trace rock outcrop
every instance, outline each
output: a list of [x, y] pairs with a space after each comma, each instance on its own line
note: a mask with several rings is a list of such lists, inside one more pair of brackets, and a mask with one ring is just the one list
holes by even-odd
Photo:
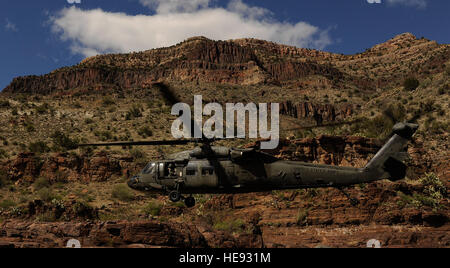
[[96, 182], [105, 181], [114, 176], [121, 176], [128, 178], [130, 174], [137, 171], [141, 167], [135, 164], [132, 157], [109, 155], [103, 152], [99, 152], [91, 157], [65, 153], [58, 153], [43, 157], [37, 156], [33, 153], [21, 153], [14, 159], [6, 162], [2, 166], [9, 179], [16, 182], [31, 182], [40, 177], [45, 177], [51, 182]]
[[318, 125], [322, 124], [324, 122], [333, 122], [347, 118], [353, 115], [353, 105], [349, 104], [336, 106], [331, 104], [324, 104], [302, 103], [295, 104], [290, 101], [286, 101], [280, 104], [280, 114], [287, 115], [295, 118], [302, 119], [309, 118], [315, 120]]

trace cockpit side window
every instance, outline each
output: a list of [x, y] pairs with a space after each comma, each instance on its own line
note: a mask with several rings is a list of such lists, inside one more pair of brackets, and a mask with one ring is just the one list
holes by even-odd
[[149, 174], [153, 173], [156, 165], [154, 164], [156, 163], [150, 163], [144, 168], [143, 173], [144, 174]]

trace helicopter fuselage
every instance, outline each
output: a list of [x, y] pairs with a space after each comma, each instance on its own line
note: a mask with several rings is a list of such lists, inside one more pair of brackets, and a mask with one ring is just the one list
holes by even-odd
[[186, 194], [263, 192], [276, 190], [327, 187], [342, 187], [350, 185], [369, 182], [389, 177], [383, 172], [376, 172], [367, 170], [363, 168], [338, 167], [280, 160], [261, 153], [255, 153], [252, 157], [240, 159], [222, 158], [212, 162], [206, 159], [170, 160], [150, 163], [141, 173], [131, 179], [128, 184], [133, 189], [151, 192], [169, 192], [180, 187], [182, 192]]

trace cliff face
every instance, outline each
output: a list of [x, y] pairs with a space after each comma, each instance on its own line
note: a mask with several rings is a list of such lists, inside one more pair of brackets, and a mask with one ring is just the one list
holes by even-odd
[[286, 101], [280, 104], [280, 114], [287, 115], [292, 117], [301, 119], [308, 118], [312, 118], [319, 124], [323, 123], [324, 121], [333, 122], [337, 120], [341, 120], [353, 115], [353, 105], [349, 104], [336, 106], [331, 104], [299, 103], [295, 104], [290, 101]]

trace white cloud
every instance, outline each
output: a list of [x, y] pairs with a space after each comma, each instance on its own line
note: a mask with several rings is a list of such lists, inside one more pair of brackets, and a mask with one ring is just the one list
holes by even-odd
[[7, 31], [17, 32], [18, 30], [17, 26], [8, 19], [6, 19], [5, 22], [6, 22], [5, 26], [4, 26]]
[[[402, 5], [412, 7], [425, 8], [427, 5], [427, 0], [386, 0], [387, 4], [390, 5]], [[382, 0], [365, 0], [370, 4], [381, 4], [382, 2]]]
[[84, 10], [74, 7], [66, 8], [60, 11], [56, 17], [51, 18], [53, 29], [64, 40], [71, 42], [71, 48], [74, 53], [90, 56], [97, 54], [114, 52], [119, 53], [131, 52], [172, 45], [193, 36], [205, 36], [212, 39], [221, 40], [249, 37], [262, 39], [302, 47], [309, 47], [322, 49], [332, 43], [328, 32], [306, 22], [291, 23], [275, 21], [271, 16], [271, 12], [264, 8], [248, 6], [240, 0], [231, 0], [226, 8], [210, 7], [210, 0], [140, 0], [141, 4], [151, 8], [155, 11], [155, 15], [138, 15], [134, 16], [123, 13], [114, 13], [103, 11], [102, 9]]
[[66, 1], [70, 4], [81, 4], [81, 0], [68, 0]]
[[152, 9], [156, 10], [156, 12], [162, 14], [175, 13], [192, 12], [196, 11], [200, 9], [207, 8], [209, 5], [210, 0], [139, 0], [141, 4]]
[[425, 8], [427, 5], [427, 0], [387, 0], [388, 4], [395, 5], [402, 5], [414, 7]]

